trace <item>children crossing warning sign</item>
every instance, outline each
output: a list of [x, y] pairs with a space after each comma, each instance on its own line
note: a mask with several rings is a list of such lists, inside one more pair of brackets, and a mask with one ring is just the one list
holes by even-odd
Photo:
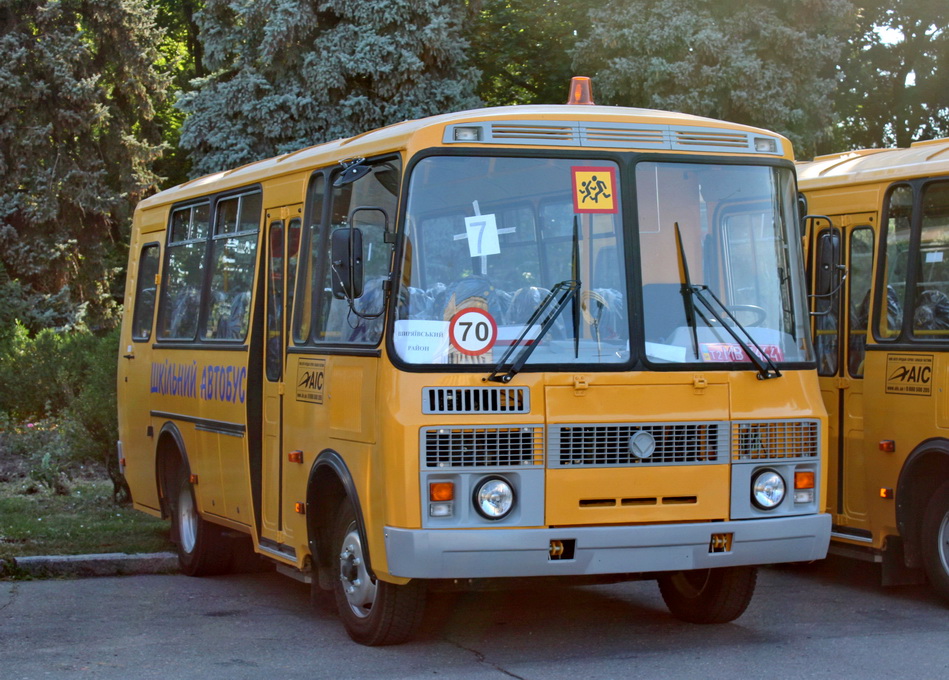
[[617, 186], [616, 177], [616, 169], [612, 167], [572, 167], [574, 210], [576, 214], [591, 213], [618, 213], [618, 204], [615, 191]]

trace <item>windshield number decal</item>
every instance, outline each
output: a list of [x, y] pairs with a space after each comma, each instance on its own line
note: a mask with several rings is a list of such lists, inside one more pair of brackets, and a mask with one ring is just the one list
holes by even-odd
[[494, 213], [484, 215], [477, 215], [465, 218], [466, 234], [471, 258], [497, 254], [501, 253], [498, 235], [499, 233]]

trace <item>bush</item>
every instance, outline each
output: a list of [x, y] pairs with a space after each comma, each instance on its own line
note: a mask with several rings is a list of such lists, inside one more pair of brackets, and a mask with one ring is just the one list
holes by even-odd
[[0, 393], [0, 428], [4, 432], [0, 444], [0, 455], [18, 458], [28, 462], [30, 475], [35, 481], [59, 492], [68, 490], [64, 481], [72, 469], [82, 464], [94, 464], [108, 471], [118, 500], [127, 499], [127, 487], [118, 470], [115, 449], [117, 426], [115, 385], [119, 337], [118, 328], [103, 336], [77, 330], [66, 334], [45, 329], [32, 338], [18, 322], [0, 346], [0, 383], [7, 388]]

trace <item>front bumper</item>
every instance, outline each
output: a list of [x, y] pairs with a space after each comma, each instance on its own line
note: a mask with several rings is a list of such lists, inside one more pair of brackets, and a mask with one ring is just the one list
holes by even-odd
[[[831, 529], [831, 515], [822, 514], [767, 519], [682, 524], [522, 529], [425, 529], [415, 530], [385, 527], [385, 540], [389, 574], [405, 578], [489, 578], [640, 573], [673, 571], [706, 568], [808, 561], [825, 558], [828, 549]], [[551, 541], [574, 541], [574, 559], [550, 559]], [[712, 536], [731, 533], [731, 548], [724, 552], [711, 552]]]

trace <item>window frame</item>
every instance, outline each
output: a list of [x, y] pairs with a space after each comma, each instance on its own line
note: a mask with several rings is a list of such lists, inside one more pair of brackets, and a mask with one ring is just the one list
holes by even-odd
[[[246, 348], [252, 325], [253, 306], [259, 267], [260, 237], [265, 212], [263, 208], [263, 190], [261, 184], [252, 184], [212, 194], [195, 197], [173, 204], [169, 208], [165, 237], [165, 251], [162, 256], [160, 291], [158, 303], [158, 329], [155, 333], [155, 345], [163, 347], [213, 347], [236, 350]], [[256, 233], [249, 291], [251, 296], [248, 308], [247, 330], [241, 338], [207, 338], [206, 331], [210, 310], [210, 298], [213, 276], [212, 267], [215, 242]], [[198, 286], [197, 318], [194, 331], [190, 336], [171, 337], [162, 335], [160, 331], [166, 317], [170, 313], [168, 291], [169, 264], [175, 249], [183, 246], [203, 248], [199, 257], [201, 264], [200, 282]], [[230, 232], [215, 233], [219, 206], [223, 201], [255, 194], [260, 196], [260, 211], [255, 229], [247, 229]], [[173, 240], [173, 222], [175, 214], [184, 209], [194, 209], [204, 205], [208, 206], [207, 228], [199, 238]], [[239, 202], [238, 218], [243, 203]]]

